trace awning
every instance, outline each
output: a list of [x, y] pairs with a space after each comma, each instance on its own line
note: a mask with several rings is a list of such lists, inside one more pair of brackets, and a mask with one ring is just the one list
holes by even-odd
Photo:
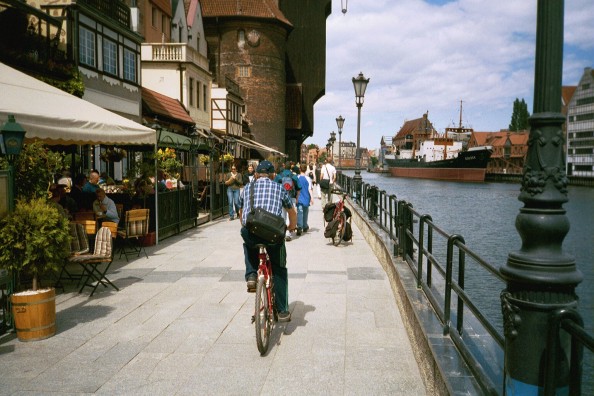
[[35, 139], [51, 145], [94, 144], [145, 145], [154, 145], [156, 141], [156, 134], [154, 130], [67, 93], [5, 65], [0, 62], [0, 122], [5, 122], [10, 114], [14, 115], [16, 120], [26, 131], [26, 140]]
[[286, 154], [279, 151], [275, 149], [271, 148], [253, 140], [243, 137], [242, 137], [238, 139], [239, 143], [244, 145], [247, 147], [255, 149], [259, 151], [266, 151], [266, 152], [285, 157], [287, 156]]

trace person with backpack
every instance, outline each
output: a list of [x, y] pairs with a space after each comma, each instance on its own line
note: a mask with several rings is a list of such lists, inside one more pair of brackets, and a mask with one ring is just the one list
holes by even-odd
[[324, 208], [326, 204], [332, 202], [332, 189], [334, 188], [334, 184], [336, 180], [336, 168], [332, 165], [332, 161], [330, 157], [327, 157], [325, 163], [322, 167], [320, 176], [320, 180], [327, 179], [329, 183], [327, 190], [322, 189], [322, 208]]
[[298, 179], [298, 184], [300, 188], [300, 192], [297, 199], [297, 236], [301, 235], [309, 230], [308, 219], [309, 208], [313, 203], [313, 186], [312, 181], [306, 173], [308, 169], [307, 165], [302, 164], [300, 170], [300, 175]]
[[[287, 162], [284, 167], [284, 168], [279, 171], [274, 180], [275, 182], [279, 183], [288, 194], [292, 200], [295, 207], [300, 189], [298, 185], [298, 180], [297, 175], [293, 174], [291, 167], [291, 163]], [[294, 236], [294, 232], [292, 232], [287, 229], [286, 240], [291, 241]], [[285, 221], [287, 221], [287, 212], [284, 213]]]

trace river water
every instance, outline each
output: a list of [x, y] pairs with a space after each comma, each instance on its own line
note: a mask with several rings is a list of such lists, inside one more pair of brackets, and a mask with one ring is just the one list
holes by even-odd
[[[449, 234], [459, 234], [463, 236], [467, 246], [496, 268], [505, 265], [509, 252], [521, 249], [521, 239], [515, 228], [515, 220], [523, 203], [518, 200], [521, 184], [505, 183], [461, 183], [419, 179], [397, 178], [384, 174], [361, 172], [364, 182], [374, 185], [399, 199], [411, 203], [417, 212], [430, 215], [434, 223]], [[570, 229], [563, 242], [563, 252], [573, 256], [579, 269], [583, 275], [583, 280], [576, 290], [579, 300], [579, 311], [584, 320], [588, 334], [594, 334], [594, 188], [569, 186], [568, 202], [563, 205], [570, 223]], [[482, 311], [499, 327], [501, 323], [501, 314], [499, 294], [505, 285], [481, 271], [467, 268], [466, 289]], [[594, 378], [586, 373], [592, 372], [594, 356], [585, 349], [584, 356], [584, 390], [589, 389], [594, 390]], [[352, 176], [354, 171], [344, 171], [345, 175]]]

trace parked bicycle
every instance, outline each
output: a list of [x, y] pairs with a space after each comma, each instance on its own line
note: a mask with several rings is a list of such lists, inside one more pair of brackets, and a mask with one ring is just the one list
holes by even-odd
[[325, 236], [333, 240], [332, 241], [333, 245], [338, 246], [341, 241], [350, 241], [352, 234], [350, 222], [351, 214], [349, 209], [345, 207], [344, 200], [348, 194], [340, 189], [333, 189], [331, 194], [335, 194], [340, 197], [338, 201], [328, 204], [324, 210], [324, 224], [328, 223], [328, 226], [325, 231]]
[[275, 304], [275, 296], [272, 269], [272, 265], [264, 244], [258, 244], [259, 252], [259, 260], [258, 273], [256, 288], [255, 311], [252, 321], [255, 325], [257, 345], [259, 351], [262, 356], [267, 352], [269, 344], [270, 336], [274, 327], [274, 323], [278, 321], [278, 313]]

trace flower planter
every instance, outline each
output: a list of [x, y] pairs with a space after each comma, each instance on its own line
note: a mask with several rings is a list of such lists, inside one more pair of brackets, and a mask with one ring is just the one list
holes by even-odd
[[35, 290], [16, 293], [11, 295], [12, 309], [18, 340], [22, 341], [32, 341], [45, 339], [54, 335], [56, 330], [55, 323], [56, 316], [55, 299], [55, 288]]

